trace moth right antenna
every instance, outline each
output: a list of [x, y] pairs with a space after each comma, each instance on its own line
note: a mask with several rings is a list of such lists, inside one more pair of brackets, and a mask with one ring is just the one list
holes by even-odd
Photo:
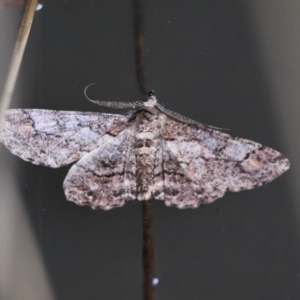
[[90, 86], [95, 85], [97, 84], [95, 83], [90, 83], [90, 84], [86, 86], [84, 90], [84, 94], [87, 99], [92, 102], [96, 101], [98, 100], [93, 100], [88, 97], [87, 94], [87, 90]]
[[142, 101], [130, 102], [126, 102], [108, 101], [102, 101], [90, 99], [87, 95], [87, 89], [91, 86], [97, 84], [95, 83], [91, 83], [85, 87], [84, 92], [85, 97], [91, 102], [104, 107], [115, 108], [135, 108], [141, 106], [145, 105], [144, 104]]

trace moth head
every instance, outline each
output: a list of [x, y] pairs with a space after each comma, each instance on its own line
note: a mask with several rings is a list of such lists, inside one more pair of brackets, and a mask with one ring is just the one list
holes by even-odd
[[155, 107], [157, 102], [156, 94], [155, 93], [153, 89], [152, 92], [151, 90], [148, 94], [148, 98], [147, 101], [144, 102], [144, 106], [149, 107]]

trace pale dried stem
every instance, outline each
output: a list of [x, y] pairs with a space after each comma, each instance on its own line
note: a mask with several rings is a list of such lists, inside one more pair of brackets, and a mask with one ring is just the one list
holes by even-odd
[[38, 0], [27, 0], [25, 4], [21, 22], [12, 56], [8, 73], [3, 92], [1, 99], [0, 110], [0, 121], [1, 121], [6, 110], [10, 105], [11, 100], [15, 86], [25, 48], [33, 20], [34, 15]]

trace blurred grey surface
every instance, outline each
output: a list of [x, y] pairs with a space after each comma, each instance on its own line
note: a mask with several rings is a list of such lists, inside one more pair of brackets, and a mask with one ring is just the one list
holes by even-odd
[[[0, 222], [0, 299], [5, 300], [36, 300], [40, 299], [47, 300], [53, 300], [54, 296], [48, 273], [45, 269], [45, 263], [42, 258], [37, 241], [28, 217], [28, 208], [24, 206], [23, 197], [19, 192], [21, 189], [18, 184], [18, 176], [21, 176], [22, 171], [15, 162], [14, 158], [0, 145]], [[13, 9], [8, 9], [0, 12], [0, 89], [0, 94], [2, 94], [4, 84], [8, 71], [10, 61], [15, 42], [22, 9], [20, 6]], [[22, 103], [23, 97], [22, 95], [28, 93], [27, 88], [34, 88], [33, 82], [25, 87], [22, 83], [26, 83], [24, 76], [20, 75], [18, 83], [14, 95], [14, 105]], [[36, 42], [34, 46], [36, 49]]]
[[[166, 107], [205, 124], [231, 129], [232, 134], [259, 142], [282, 152], [291, 160], [291, 170], [263, 188], [228, 195], [212, 204], [193, 210], [182, 210], [166, 207], [162, 201], [153, 201], [156, 276], [160, 279], [156, 289], [157, 299], [171, 300], [222, 299], [300, 299], [299, 196], [299, 136], [300, 22], [298, 15], [300, 4], [296, 1], [210, 1], [145, 1], [145, 19], [147, 54], [146, 74], [149, 87], [155, 90], [158, 98]], [[65, 200], [62, 184], [69, 168], [50, 169], [25, 163], [2, 148], [0, 166], [10, 162], [15, 188], [20, 193], [26, 214], [29, 218], [55, 299], [91, 300], [96, 299], [142, 299], [142, 236], [141, 203], [133, 200], [121, 208], [105, 212], [77, 206]], [[135, 73], [133, 5], [131, 1], [78, 1], [46, 1], [42, 10], [37, 13], [29, 39], [12, 107], [66, 110], [105, 111], [86, 100], [83, 95], [84, 86], [92, 82], [98, 83], [90, 92], [90, 97], [105, 100], [133, 101], [145, 98], [139, 92]], [[1, 58], [4, 67], [9, 58], [9, 50]], [[0, 21], [11, 11], [2, 11]], [[13, 35], [7, 40], [13, 47]]]

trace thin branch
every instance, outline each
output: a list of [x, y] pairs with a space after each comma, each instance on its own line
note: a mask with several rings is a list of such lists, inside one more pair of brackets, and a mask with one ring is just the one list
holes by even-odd
[[[153, 240], [152, 223], [151, 200], [143, 201], [143, 246], [143, 260], [144, 282], [144, 300], [153, 300], [154, 296], [153, 280], [154, 276], [154, 251]], [[145, 73], [146, 53], [145, 40], [144, 33], [145, 35], [144, 25], [143, 10], [144, 0], [134, 0], [135, 28], [135, 37], [136, 67], [137, 77], [139, 88], [143, 95], [148, 95], [149, 89], [147, 86]]]
[[154, 296], [153, 280], [154, 276], [154, 253], [153, 242], [152, 223], [151, 200], [143, 201], [143, 257], [144, 279], [144, 300], [153, 300]]
[[143, 11], [144, 1], [142, 0], [134, 0], [135, 28], [135, 42], [136, 62], [136, 66], [137, 78], [139, 86], [141, 93], [145, 95], [149, 92], [149, 88], [147, 86], [145, 73], [146, 53], [145, 40], [144, 33], [145, 35], [144, 22]]
[[9, 106], [11, 101], [12, 96], [19, 71], [25, 48], [33, 20], [35, 11], [38, 1], [39, 0], [27, 0], [25, 4], [21, 22], [18, 33], [8, 73], [3, 92], [1, 99], [0, 110], [0, 121], [2, 120], [4, 113]]

